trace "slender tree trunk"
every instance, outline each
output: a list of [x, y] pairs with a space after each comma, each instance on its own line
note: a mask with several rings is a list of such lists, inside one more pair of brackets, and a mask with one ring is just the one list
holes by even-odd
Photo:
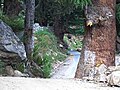
[[85, 70], [86, 66], [92, 64], [91, 67], [98, 66], [103, 63], [107, 66], [109, 66], [114, 65], [115, 55], [115, 50], [116, 36], [116, 32], [115, 15], [115, 6], [116, 0], [93, 0], [93, 6], [87, 8], [87, 12], [86, 16], [87, 20], [86, 19], [86, 24], [89, 25], [87, 22], [90, 21], [91, 21], [93, 25], [87, 26], [86, 27], [85, 35], [84, 40], [84, 44], [81, 55], [81, 58], [78, 65], [75, 78], [83, 78], [81, 77], [85, 76]]
[[0, 9], [2, 9], [1, 4], [2, 4], [2, 0], [0, 0]]
[[61, 17], [60, 16], [56, 16], [54, 20], [54, 33], [56, 36], [56, 38], [57, 36], [59, 40], [63, 42], [64, 32], [64, 25], [61, 20]]
[[[25, 16], [25, 24], [24, 39], [24, 43], [27, 56], [29, 64], [30, 63], [32, 62], [32, 55], [34, 43], [33, 40], [33, 29], [34, 19], [35, 5], [35, 0], [26, 0], [25, 4], [26, 2], [26, 9], [25, 13], [26, 11]], [[30, 68], [31, 67], [28, 67], [28, 71]]]
[[22, 7], [21, 8], [19, 0], [4, 0], [4, 8], [3, 9], [4, 13], [10, 17], [13, 17], [18, 16], [19, 12], [20, 12]]

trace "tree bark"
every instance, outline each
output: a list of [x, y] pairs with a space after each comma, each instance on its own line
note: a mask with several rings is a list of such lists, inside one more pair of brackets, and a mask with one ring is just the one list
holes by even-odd
[[2, 4], [2, 0], [0, 0], [0, 9], [2, 9], [1, 4]]
[[32, 55], [31, 54], [33, 50], [33, 37], [32, 39], [33, 35], [33, 29], [34, 19], [35, 5], [35, 0], [26, 0], [26, 7], [25, 20], [25, 33], [24, 31], [25, 41], [24, 41], [26, 48], [25, 46], [27, 54], [28, 57]]
[[[24, 39], [24, 43], [27, 56], [28, 60], [28, 63], [31, 63], [32, 61], [32, 54], [34, 45], [33, 38], [33, 29], [34, 19], [35, 5], [35, 0], [26, 0], [25, 4], [26, 4], [25, 19], [25, 24]], [[26, 67], [28, 68], [29, 71], [30, 69], [30, 67]]]
[[21, 8], [19, 0], [4, 0], [4, 8], [3, 9], [4, 13], [10, 17], [13, 17], [18, 16], [19, 12], [20, 12], [22, 7]]
[[[86, 24], [90, 19], [90, 22], [91, 20], [93, 25], [92, 26], [88, 26], [86, 25], [86, 28], [84, 40], [84, 44], [81, 55], [81, 58], [78, 65], [75, 77], [78, 78], [83, 78], [81, 77], [85, 76], [85, 67], [88, 65], [92, 64], [92, 67], [101, 65], [103, 63], [107, 66], [109, 66], [114, 65], [115, 55], [115, 50], [116, 36], [116, 32], [115, 15], [115, 6], [116, 0], [93, 0], [93, 7], [91, 6], [87, 8], [87, 12], [88, 12], [86, 15]], [[108, 13], [109, 11], [109, 15]]]
[[63, 41], [64, 33], [64, 25], [61, 20], [61, 17], [60, 16], [56, 16], [54, 19], [54, 33], [59, 40], [60, 41], [64, 42]]

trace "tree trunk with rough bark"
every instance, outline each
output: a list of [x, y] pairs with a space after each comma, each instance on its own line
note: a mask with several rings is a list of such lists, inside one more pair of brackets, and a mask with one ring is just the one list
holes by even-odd
[[95, 67], [93, 66], [98, 66], [104, 63], [107, 67], [108, 66], [114, 65], [115, 55], [115, 50], [116, 36], [116, 32], [115, 15], [115, 6], [116, 0], [93, 0], [93, 6], [88, 6], [85, 11], [86, 21], [86, 25], [84, 41], [84, 45], [81, 53], [81, 57], [78, 65], [75, 77], [78, 78], [82, 78], [83, 76], [87, 76], [86, 73], [86, 67], [91, 68]]
[[60, 16], [56, 16], [54, 19], [54, 33], [59, 40], [60, 41], [62, 41], [63, 43], [64, 31], [64, 24], [63, 24]]
[[[33, 29], [34, 19], [35, 5], [35, 0], [26, 0], [26, 9], [25, 13], [26, 11], [25, 16], [25, 23], [24, 38], [24, 43], [27, 56], [29, 64], [30, 63], [32, 62], [32, 54], [34, 45], [33, 38]], [[26, 67], [28, 68], [29, 71], [30, 69], [30, 67]]]

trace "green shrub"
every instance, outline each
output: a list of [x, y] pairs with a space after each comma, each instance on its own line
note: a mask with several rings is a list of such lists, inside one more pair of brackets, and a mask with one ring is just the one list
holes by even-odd
[[22, 62], [18, 63], [17, 63], [14, 68], [14, 69], [18, 70], [22, 72], [24, 72], [25, 66], [24, 68], [24, 63]]
[[60, 51], [59, 46], [58, 48], [57, 40], [54, 34], [50, 32], [46, 31], [48, 30], [42, 30], [44, 31], [39, 31], [35, 33], [35, 37], [36, 37], [34, 50], [33, 54], [33, 58], [35, 62], [39, 65], [42, 71], [43, 75], [43, 77], [50, 77], [50, 75], [52, 68], [52, 64], [58, 60], [60, 61], [65, 59], [66, 57], [66, 55], [61, 52]]
[[0, 11], [0, 19], [7, 24], [15, 31], [19, 31], [24, 29], [24, 16], [20, 14], [19, 16], [12, 18], [10, 18], [2, 13], [2, 11]]
[[71, 50], [76, 50], [80, 48], [82, 48], [83, 43], [80, 39], [79, 41], [79, 37], [78, 39], [76, 35], [75, 39], [73, 39], [69, 40], [66, 34], [65, 36], [64, 36], [64, 40], [68, 45], [69, 46], [68, 49]]
[[41, 66], [43, 73], [44, 78], [45, 77], [49, 77], [50, 74], [52, 69], [52, 57], [46, 54], [43, 55], [43, 59], [44, 59], [42, 63], [42, 68]]

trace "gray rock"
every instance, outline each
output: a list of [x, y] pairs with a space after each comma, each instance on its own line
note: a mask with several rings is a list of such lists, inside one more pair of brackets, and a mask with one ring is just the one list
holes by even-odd
[[23, 60], [27, 59], [26, 58], [26, 54], [25, 49], [23, 44], [20, 40], [14, 33], [10, 27], [2, 21], [0, 19], [0, 59], [6, 62], [8, 62], [8, 61], [13, 63], [13, 61], [18, 61], [16, 62]]
[[27, 74], [25, 74], [21, 72], [18, 70], [14, 70], [14, 77], [29, 77], [29, 75]]
[[120, 64], [120, 55], [116, 55], [115, 58], [115, 66], [119, 66]]
[[97, 81], [101, 81], [105, 82], [106, 80], [106, 76], [105, 72], [107, 71], [107, 66], [105, 64], [101, 64], [98, 68], [98, 78], [99, 80]]
[[23, 39], [24, 31], [16, 31], [14, 32], [17, 37], [21, 40]]
[[7, 76], [20, 77], [29, 77], [29, 75], [21, 72], [19, 70], [15, 70], [11, 67], [13, 66], [6, 66], [5, 69]]
[[6, 66], [5, 69], [7, 75], [10, 76], [14, 76], [14, 69], [10, 66]]
[[113, 85], [114, 86], [115, 85], [120, 86], [120, 71], [114, 71], [109, 75], [107, 76], [107, 80], [108, 84], [112, 86]]

